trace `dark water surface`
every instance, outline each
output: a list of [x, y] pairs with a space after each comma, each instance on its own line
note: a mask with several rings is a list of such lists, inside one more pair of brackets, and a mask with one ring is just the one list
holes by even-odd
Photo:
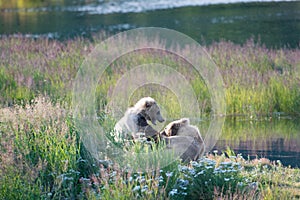
[[[154, 0], [150, 1], [132, 0], [54, 0], [47, 1], [39, 0], [14, 0], [10, 1], [0, 0], [0, 35], [9, 34], [21, 33], [31, 37], [47, 36], [47, 37], [64, 39], [76, 36], [90, 36], [93, 32], [104, 31], [114, 33], [138, 27], [164, 27], [177, 30], [190, 36], [198, 41], [204, 41], [208, 43], [222, 39], [230, 40], [238, 43], [242, 43], [251, 37], [256, 39], [260, 38], [261, 42], [270, 47], [281, 47], [287, 45], [294, 47], [299, 46], [300, 36], [300, 1], [280, 2], [241, 3], [241, 0], [230, 1], [239, 3], [226, 4], [226, 0], [213, 1], [197, 0], [188, 0], [184, 1], [174, 0]], [[224, 4], [213, 4], [220, 2]]]
[[293, 119], [289, 118], [279, 119], [273, 119], [254, 121], [244, 120], [238, 118], [234, 119], [227, 119], [224, 125], [222, 134], [214, 149], [221, 151], [226, 150], [227, 146], [229, 147], [237, 153], [241, 153], [246, 160], [248, 156], [252, 159], [258, 156], [259, 158], [264, 157], [274, 161], [280, 160], [284, 166], [300, 167], [300, 119]]

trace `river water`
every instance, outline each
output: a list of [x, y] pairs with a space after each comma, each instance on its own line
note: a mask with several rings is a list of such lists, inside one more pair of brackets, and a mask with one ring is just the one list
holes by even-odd
[[274, 161], [280, 160], [284, 166], [300, 167], [300, 119], [288, 117], [278, 118], [274, 119], [270, 118], [252, 121], [239, 118], [228, 118], [225, 122], [222, 133], [214, 149], [219, 150], [219, 153], [229, 147], [237, 153], [241, 153], [246, 160], [248, 157], [252, 159], [257, 157], [260, 158], [267, 158]]
[[0, 35], [13, 34], [20, 33], [25, 34], [29, 37], [38, 37], [43, 36], [53, 38], [65, 39], [76, 36], [89, 36], [96, 32], [103, 31], [114, 33], [138, 27], [163, 27], [177, 30], [188, 35], [198, 41], [208, 43], [222, 39], [229, 40], [238, 43], [242, 43], [251, 37], [260, 41], [270, 47], [281, 47], [285, 46], [296, 47], [299, 45], [300, 37], [300, 1], [278, 1], [262, 0], [258, 1], [250, 0], [217, 0], [213, 1], [205, 0], [122, 0], [52, 0], [48, 1], [38, 0], [12, 0], [10, 1], [0, 0]]

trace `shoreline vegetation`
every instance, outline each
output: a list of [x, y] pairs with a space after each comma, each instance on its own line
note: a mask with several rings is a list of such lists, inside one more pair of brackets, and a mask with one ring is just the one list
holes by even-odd
[[[74, 122], [70, 108], [73, 81], [82, 61], [105, 36], [95, 36], [92, 41], [80, 38], [60, 42], [56, 40], [5, 37], [0, 39], [0, 190], [0, 199], [200, 199], [300, 199], [300, 170], [297, 168], [283, 167], [280, 161], [272, 162], [265, 158], [251, 160], [236, 154], [228, 148], [225, 152], [211, 152], [196, 162], [186, 164], [175, 161], [168, 166], [149, 172], [133, 172], [128, 169], [123, 169], [115, 163], [111, 163], [109, 159], [105, 161], [96, 161], [81, 143], [79, 133]], [[300, 49], [268, 49], [250, 39], [242, 46], [224, 40], [204, 47], [218, 66], [224, 81], [227, 108], [226, 115], [231, 116], [243, 115], [250, 120], [262, 117], [275, 117], [279, 115], [287, 115], [293, 117], [300, 117]], [[111, 88], [126, 69], [127, 64], [131, 62], [131, 58], [139, 58], [133, 65], [141, 62], [148, 63], [157, 57], [146, 53], [141, 56], [130, 55], [126, 58], [118, 60], [107, 69], [96, 89], [98, 111], [105, 108]], [[160, 100], [170, 116], [178, 117], [179, 113], [174, 108], [179, 103], [172, 96], [172, 91], [155, 86], [134, 92], [131, 101], [149, 93]], [[208, 90], [203, 80], [190, 76], [189, 80], [197, 96], [202, 117], [210, 116], [211, 108]], [[184, 61], [167, 55], [166, 58], [160, 58], [164, 64], [176, 68], [178, 64], [185, 65]], [[105, 120], [107, 113], [99, 112], [99, 121], [107, 132], [113, 128], [114, 122]], [[163, 91], [166, 95], [159, 95], [156, 91]], [[181, 70], [182, 74], [189, 74], [189, 71]]]
[[[252, 117], [259, 116], [271, 116], [275, 114], [283, 114], [293, 116], [300, 116], [300, 49], [290, 49], [286, 48], [278, 49], [268, 49], [250, 38], [245, 44], [241, 45], [226, 41], [217, 42], [207, 46], [203, 46], [218, 67], [223, 79], [226, 98], [226, 116], [237, 116], [244, 115]], [[0, 46], [1, 50], [0, 59], [0, 105], [4, 107], [29, 101], [40, 95], [48, 96], [54, 101], [63, 101], [70, 103], [73, 81], [81, 64], [85, 58], [106, 36], [95, 36], [92, 41], [80, 38], [69, 40], [63, 42], [44, 38], [34, 39], [22, 37], [10, 37], [0, 38]], [[120, 59], [107, 68], [106, 73], [101, 79], [100, 86], [96, 90], [96, 96], [100, 96], [100, 102], [108, 102], [107, 94], [118, 79], [132, 65], [143, 63], [149, 63], [158, 59], [164, 64], [176, 68], [180, 64], [187, 65], [182, 67], [193, 68], [181, 60], [168, 55], [164, 58], [158, 58], [159, 52], [148, 54], [127, 56], [136, 59], [135, 64], [129, 59]], [[209, 114], [211, 107], [209, 100], [209, 92], [204, 82], [196, 77], [192, 77], [190, 72], [180, 71], [184, 75], [189, 75], [188, 79], [196, 94], [203, 114]]]

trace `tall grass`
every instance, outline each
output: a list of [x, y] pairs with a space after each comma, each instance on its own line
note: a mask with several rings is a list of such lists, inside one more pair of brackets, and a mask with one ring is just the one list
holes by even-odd
[[[293, 115], [299, 115], [300, 111], [300, 59], [300, 49], [269, 49], [249, 39], [243, 46], [223, 41], [204, 47], [212, 57], [221, 72], [225, 84], [227, 111], [227, 115], [246, 115], [250, 116], [271, 115], [278, 112], [282, 112]], [[1, 93], [0, 100], [1, 105], [11, 105], [25, 101], [29, 101], [41, 94], [49, 96], [54, 101], [65, 101], [70, 102], [73, 80], [82, 61], [103, 38], [105, 36], [96, 36], [93, 42], [79, 38], [62, 42], [54, 40], [5, 37], [0, 39], [1, 52], [0, 57], [0, 89]], [[142, 64], [155, 62], [170, 66], [186, 77], [192, 86], [198, 100], [202, 114], [207, 114], [211, 111], [210, 94], [203, 80], [197, 78], [196, 70], [182, 59], [170, 54], [157, 51], [142, 51], [132, 53], [120, 58], [110, 65], [102, 77], [96, 90], [99, 108], [104, 108], [109, 100], [109, 95], [122, 75], [131, 68]], [[174, 95], [167, 95], [168, 103], [175, 105], [168, 108], [168, 112], [177, 112], [170, 108], [176, 106], [176, 99], [170, 98]], [[149, 87], [140, 93], [140, 95], [149, 92]]]
[[47, 99], [41, 97], [31, 102], [31, 104], [26, 104], [24, 108], [16, 105], [14, 108], [4, 108], [0, 110], [1, 122], [0, 126], [1, 128], [0, 186], [0, 199], [31, 199], [34, 197], [41, 197], [59, 199], [65, 196], [69, 196], [75, 198], [78, 189], [76, 185], [78, 181], [81, 167], [79, 167], [82, 161], [81, 154], [82, 149], [78, 137], [66, 110], [62, 108], [59, 104], [54, 105]]
[[0, 55], [0, 75], [1, 79], [0, 84], [0, 90], [1, 94], [0, 101], [2, 105], [10, 105], [24, 101], [30, 102], [31, 99], [40, 95], [40, 94], [49, 96], [53, 100], [68, 98], [72, 84], [72, 80], [76, 74], [80, 64], [87, 53], [91, 51], [92, 44], [82, 39], [78, 39], [74, 41], [61, 42], [47, 39], [32, 39], [7, 37], [5, 38], [1, 38], [0, 43], [1, 54]]
[[[0, 184], [0, 199], [132, 199], [244, 199], [249, 197], [254, 199], [289, 199], [299, 197], [299, 169], [284, 168], [280, 164], [263, 160], [247, 161], [239, 155], [208, 155], [203, 159], [192, 163], [181, 163], [177, 160], [170, 165], [150, 172], [133, 172], [119, 166], [108, 158], [104, 161], [95, 160], [81, 143], [80, 136], [69, 111], [73, 80], [81, 63], [85, 57], [102, 38], [96, 36], [92, 42], [79, 38], [62, 42], [54, 40], [5, 37], [0, 39]], [[221, 42], [205, 47], [219, 67], [225, 84], [227, 107], [227, 114], [233, 115], [241, 114], [251, 118], [275, 113], [300, 114], [300, 108], [299, 49], [268, 49], [250, 40], [242, 46], [227, 42]], [[210, 94], [203, 80], [195, 74], [195, 69], [182, 59], [159, 52], [135, 52], [116, 61], [107, 68], [96, 89], [98, 115], [103, 126], [108, 134], [114, 125], [106, 110], [112, 90], [121, 76], [134, 66], [155, 61], [172, 67], [184, 75], [191, 84], [198, 100], [198, 106], [204, 116], [211, 112]], [[139, 97], [150, 95], [158, 99], [169, 119], [179, 117], [178, 98], [174, 98], [174, 92], [156, 85], [148, 85], [135, 91], [131, 97], [129, 104], [133, 104]], [[144, 150], [137, 145], [133, 145], [131, 151]]]
[[220, 68], [226, 87], [226, 93], [227, 113], [232, 115], [239, 114], [244, 114], [252, 116], [261, 115], [270, 115], [276, 112], [283, 112], [289, 114], [295, 114], [299, 115], [299, 97], [300, 91], [299, 87], [300, 81], [299, 77], [300, 65], [299, 57], [300, 53], [299, 49], [268, 49], [262, 45], [251, 40], [242, 45], [237, 45], [230, 42], [221, 42], [213, 44], [208, 47], [208, 51], [212, 56], [216, 63]]
[[[0, 113], [1, 118], [0, 125], [1, 130], [0, 151], [0, 199], [200, 199], [250, 199], [290, 199], [299, 197], [299, 173], [299, 169], [284, 168], [280, 163], [272, 163], [266, 159], [246, 160], [240, 155], [236, 155], [229, 149], [226, 154], [216, 155], [208, 155], [196, 162], [188, 163], [181, 163], [177, 160], [164, 167], [158, 167], [154, 170], [148, 171], [133, 172], [130, 168], [122, 168], [118, 164], [111, 161], [109, 157], [105, 160], [98, 161], [93, 158], [80, 142], [80, 137], [65, 106], [59, 103], [53, 103], [47, 98], [40, 97], [35, 99], [30, 103], [20, 106], [16, 105], [10, 108], [1, 108]], [[135, 144], [129, 151], [138, 151], [142, 150]], [[106, 122], [105, 129], [109, 130], [112, 124]]]

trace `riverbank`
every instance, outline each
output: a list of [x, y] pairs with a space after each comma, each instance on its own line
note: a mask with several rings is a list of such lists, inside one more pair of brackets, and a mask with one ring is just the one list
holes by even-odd
[[[223, 41], [204, 47], [218, 67], [223, 78], [226, 98], [226, 115], [245, 115], [252, 118], [263, 116], [269, 116], [281, 114], [299, 116], [300, 112], [300, 49], [269, 49], [260, 44], [255, 43], [252, 39], [241, 45]], [[92, 50], [105, 36], [94, 36], [93, 42], [79, 38], [62, 42], [56, 40], [42, 39], [31, 39], [23, 37], [15, 38], [8, 37], [0, 39], [1, 54], [0, 59], [0, 89], [1, 93], [0, 102], [1, 106], [10, 106], [16, 103], [19, 104], [24, 101], [29, 101], [40, 94], [48, 96], [54, 101], [65, 101], [70, 103], [73, 81], [81, 64], [85, 58]], [[96, 96], [100, 98], [97, 102], [109, 102], [108, 91], [117, 84], [118, 79], [128, 70], [128, 66], [136, 65], [142, 63], [158, 62], [182, 70], [179, 72], [185, 75], [197, 96], [202, 115], [207, 115], [211, 112], [210, 95], [208, 89], [203, 81], [190, 73], [191, 67], [183, 61], [166, 54], [164, 58], [156, 53], [148, 54], [144, 53], [140, 57], [133, 55], [134, 61], [121, 59], [106, 68], [106, 77], [102, 77], [96, 90]], [[168, 99], [160, 99], [162, 104]]]
[[[37, 98], [32, 105], [28, 105], [24, 107], [6, 108], [0, 110], [1, 120], [0, 126], [1, 134], [0, 144], [1, 148], [0, 161], [0, 199], [63, 199], [67, 198], [74, 199], [197, 199], [201, 198], [206, 199], [296, 199], [300, 197], [300, 170], [296, 168], [283, 167], [280, 161], [271, 162], [265, 158], [250, 160], [228, 149], [223, 152], [211, 152], [196, 162], [186, 164], [175, 161], [164, 167], [158, 167], [153, 171], [133, 171], [127, 167], [122, 167], [109, 159], [105, 160], [95, 160], [81, 143], [78, 131], [70, 115], [65, 109], [63, 105], [50, 103], [49, 99]], [[138, 150], [137, 146], [132, 148]]]
[[[288, 199], [299, 198], [300, 182], [299, 177], [300, 173], [298, 168], [283, 167], [280, 161], [273, 163], [265, 159], [249, 160], [228, 150], [225, 154], [211, 154], [196, 162], [188, 164], [174, 163], [164, 168], [158, 168], [153, 172], [134, 173], [106, 161], [96, 162], [82, 144], [70, 110], [70, 105], [74, 79], [83, 60], [105, 36], [95, 36], [93, 41], [79, 38], [62, 42], [55, 40], [26, 38], [21, 36], [17, 38], [6, 37], [0, 39], [0, 100], [1, 106], [0, 117], [0, 199], [54, 199], [75, 198], [98, 199], [109, 197], [116, 199], [124, 198], [133, 199], [199, 199], [199, 196], [208, 199], [240, 199], [251, 197], [261, 199]], [[300, 112], [300, 90], [299, 67], [300, 49], [269, 49], [251, 40], [240, 46], [229, 42], [220, 42], [204, 47], [218, 66], [224, 81], [227, 109], [226, 115], [242, 115], [251, 121], [266, 115], [268, 119], [279, 113], [297, 117]], [[100, 120], [107, 119], [109, 113], [103, 112], [110, 99], [109, 92], [128, 68], [129, 64], [136, 66], [140, 61], [151, 63], [158, 60], [186, 75], [197, 97], [202, 117], [208, 117], [211, 111], [210, 94], [203, 80], [189, 72], [194, 69], [181, 59], [175, 59], [167, 54], [136, 52], [140, 55], [135, 54], [126, 59], [120, 59], [108, 67], [95, 90], [97, 98], [97, 109]], [[175, 118], [180, 114], [176, 109], [179, 102], [172, 97], [171, 91], [150, 85], [134, 93], [132, 101], [142, 95], [153, 95], [163, 107], [168, 115]], [[102, 125], [108, 130], [112, 129], [113, 123], [103, 120]], [[130, 58], [138, 58], [133, 63]], [[187, 47], [186, 51], [193, 51]]]

